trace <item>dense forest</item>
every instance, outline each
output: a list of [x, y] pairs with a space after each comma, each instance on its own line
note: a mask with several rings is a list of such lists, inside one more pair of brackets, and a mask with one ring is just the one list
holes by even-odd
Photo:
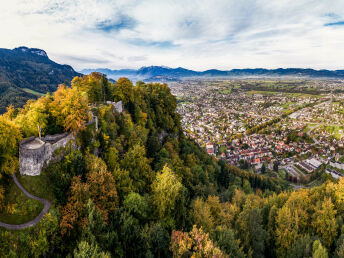
[[[39, 256], [62, 257], [224, 257], [344, 257], [344, 181], [329, 181], [317, 188], [292, 191], [283, 182], [262, 175], [258, 175], [230, 166], [226, 162], [207, 155], [198, 145], [183, 134], [180, 123], [180, 117], [176, 112], [177, 101], [166, 84], [137, 82], [135, 86], [127, 78], [121, 78], [113, 85], [103, 74], [95, 73], [86, 76], [74, 78], [70, 87], [62, 85], [52, 94], [28, 101], [22, 109], [8, 107], [7, 112], [0, 117], [0, 214], [10, 213], [11, 202], [11, 174], [18, 172], [18, 144], [23, 138], [39, 134], [36, 126], [40, 125], [43, 135], [59, 133], [66, 131], [71, 132], [76, 136], [75, 144], [77, 148], [71, 146], [61, 150], [65, 158], [46, 167], [40, 176], [26, 178], [22, 177], [23, 182], [30, 182], [34, 193], [50, 200], [53, 204], [49, 211], [36, 226], [18, 231], [0, 230], [0, 257], [35, 257]], [[106, 104], [106, 100], [123, 102], [124, 108], [123, 113], [118, 113], [111, 104]], [[85, 125], [91, 119], [90, 112], [98, 117], [99, 129], [95, 130], [94, 124]], [[28, 207], [29, 213], [36, 209]]]

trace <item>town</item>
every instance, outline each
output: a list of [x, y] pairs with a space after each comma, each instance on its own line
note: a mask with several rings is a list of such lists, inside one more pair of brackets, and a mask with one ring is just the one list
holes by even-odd
[[178, 100], [178, 111], [182, 117], [182, 126], [187, 135], [192, 138], [210, 154], [219, 159], [225, 159], [232, 165], [248, 170], [254, 173], [263, 173], [289, 181], [296, 187], [320, 185], [323, 180], [329, 177], [337, 179], [344, 175], [344, 81], [338, 80], [270, 80], [266, 81], [253, 79], [239, 80], [194, 80], [170, 83], [171, 90]]

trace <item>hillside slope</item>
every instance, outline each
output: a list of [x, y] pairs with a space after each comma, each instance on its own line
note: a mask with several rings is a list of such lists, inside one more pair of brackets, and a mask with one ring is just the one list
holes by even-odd
[[71, 66], [58, 64], [49, 59], [46, 52], [40, 49], [23, 47], [19, 47], [12, 50], [8, 49], [0, 49], [0, 113], [3, 113], [7, 105], [12, 104], [17, 107], [22, 106], [29, 98], [35, 98], [41, 94], [38, 93], [54, 92], [57, 88], [58, 84], [63, 83], [67, 83], [69, 84], [73, 77], [80, 75]]

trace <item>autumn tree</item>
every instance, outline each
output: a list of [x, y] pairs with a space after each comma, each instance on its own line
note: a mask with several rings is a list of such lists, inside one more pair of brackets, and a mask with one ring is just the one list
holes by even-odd
[[226, 257], [226, 254], [221, 251], [213, 242], [210, 238], [208, 233], [205, 233], [202, 228], [198, 229], [194, 224], [192, 231], [190, 233], [178, 231], [172, 231], [171, 240], [170, 250], [172, 251], [174, 257]]
[[69, 88], [64, 85], [60, 85], [57, 90], [53, 95], [54, 100], [51, 104], [51, 110], [52, 114], [56, 117], [56, 123], [64, 127], [66, 131], [70, 131], [76, 134], [80, 130], [84, 129], [86, 122], [90, 119], [90, 115], [88, 107], [88, 100], [86, 95], [76, 88]]
[[116, 185], [112, 175], [107, 169], [105, 163], [99, 158], [89, 155], [86, 159], [86, 165], [89, 172], [86, 176], [86, 182], [81, 181], [81, 176], [77, 176], [73, 178], [67, 203], [62, 210], [62, 219], [60, 225], [62, 234], [69, 232], [76, 226], [80, 229], [85, 228], [87, 221], [85, 218], [87, 210], [87, 203], [90, 198], [98, 210], [102, 215], [105, 222], [108, 220], [109, 213], [114, 212], [118, 207], [118, 199]]
[[319, 203], [316, 205], [315, 210], [312, 217], [312, 225], [314, 228], [317, 234], [323, 239], [324, 243], [327, 247], [331, 246], [337, 234], [337, 230], [338, 226], [336, 220], [336, 211], [332, 202], [331, 198], [326, 198], [321, 204]]
[[22, 139], [22, 135], [20, 129], [11, 121], [1, 116], [0, 117], [0, 180], [1, 178], [1, 174], [5, 173], [10, 174], [14, 173], [18, 166], [18, 160], [17, 156], [18, 152], [18, 145], [21, 139]]
[[107, 100], [111, 100], [113, 95], [114, 87], [114, 85], [110, 82], [107, 80], [106, 75], [96, 72], [92, 73], [88, 75], [84, 75], [83, 77], [76, 77], [72, 80], [71, 85], [72, 83], [72, 88], [76, 88], [79, 92], [83, 92], [87, 94], [89, 102], [92, 103], [98, 102], [102, 101], [103, 102]]
[[165, 224], [171, 227], [175, 226], [174, 223], [173, 213], [176, 208], [176, 204], [179, 198], [183, 198], [183, 191], [184, 187], [178, 179], [172, 170], [165, 166], [161, 172], [157, 174], [152, 186], [153, 197], [153, 201], [156, 206], [160, 220]]

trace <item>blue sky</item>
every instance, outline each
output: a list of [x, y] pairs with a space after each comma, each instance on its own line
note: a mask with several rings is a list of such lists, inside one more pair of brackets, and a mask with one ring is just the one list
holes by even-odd
[[127, 68], [135, 68], [151, 65], [163, 65], [173, 67], [181, 66], [189, 69], [202, 70], [213, 68], [224, 69], [262, 67], [267, 68], [290, 67], [298, 67], [322, 69], [344, 69], [344, 0], [245, 0], [241, 1], [237, 0], [148, 0], [142, 1], [128, 0], [3, 0], [0, 15], [0, 27], [2, 34], [0, 38], [0, 48], [12, 48], [24, 45], [44, 49], [53, 60], [72, 65], [75, 69], [107, 67], [112, 69]]

